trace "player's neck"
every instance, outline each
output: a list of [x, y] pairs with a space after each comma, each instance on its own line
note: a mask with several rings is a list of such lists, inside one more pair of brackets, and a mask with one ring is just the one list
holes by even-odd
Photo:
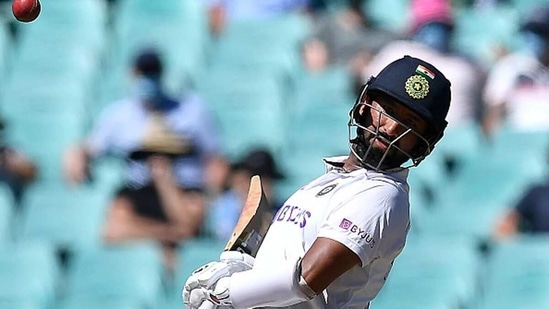
[[351, 172], [355, 170], [363, 168], [358, 160], [355, 156], [351, 154], [344, 160], [343, 170], [344, 170], [347, 172]]

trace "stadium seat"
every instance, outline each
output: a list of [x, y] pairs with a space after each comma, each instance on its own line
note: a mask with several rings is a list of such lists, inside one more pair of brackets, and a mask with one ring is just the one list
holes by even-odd
[[10, 37], [9, 29], [7, 23], [1, 20], [0, 21], [0, 90], [2, 90], [10, 68], [10, 62], [12, 54], [13, 47], [13, 43]]
[[36, 184], [27, 191], [22, 201], [22, 211], [18, 218], [16, 236], [20, 240], [38, 240], [50, 243], [61, 249], [77, 250], [100, 242], [100, 229], [111, 192], [102, 188], [96, 188], [84, 185], [74, 188], [69, 188], [62, 184], [53, 184], [46, 182]]
[[166, 63], [166, 69], [165, 78], [168, 89], [173, 92], [179, 92], [193, 80], [203, 67], [206, 48], [209, 38], [208, 27], [204, 5], [199, 1], [187, 1], [167, 0], [163, 1], [123, 0], [116, 5], [117, 18], [114, 23], [113, 52], [112, 65], [121, 64], [125, 70], [137, 50], [145, 46], [154, 46], [162, 50]]
[[[141, 305], [139, 301], [133, 300], [114, 301], [110, 300], [71, 300], [67, 301], [61, 302], [55, 305], [54, 309], [95, 309], [99, 308], [104, 309], [125, 309], [148, 308]], [[153, 308], [158, 308], [157, 306]]]
[[209, 262], [218, 260], [226, 242], [222, 242], [218, 240], [207, 238], [195, 238], [195, 239], [187, 241], [180, 246], [178, 253], [178, 265], [175, 272], [173, 285], [168, 291], [167, 296], [161, 303], [158, 308], [161, 309], [173, 309], [182, 308], [181, 290], [191, 273], [199, 267]]
[[112, 156], [108, 156], [94, 161], [91, 169], [92, 185], [97, 188], [104, 188], [101, 190], [113, 191], [117, 190], [121, 186], [125, 179], [126, 174], [125, 170], [126, 166], [126, 162], [123, 158]]
[[457, 49], [463, 53], [472, 57], [480, 61], [487, 68], [493, 64], [497, 58], [497, 49], [504, 49], [513, 50], [516, 45], [516, 37], [518, 21], [518, 12], [508, 5], [499, 5], [485, 8], [469, 7], [456, 11], [455, 44]]
[[1, 183], [0, 186], [0, 245], [7, 241], [11, 240], [12, 236], [13, 223], [15, 211], [16, 207], [14, 197], [9, 187], [5, 183]]
[[181, 246], [178, 253], [178, 266], [176, 270], [176, 285], [182, 287], [190, 274], [199, 267], [211, 261], [219, 260], [219, 257], [224, 247], [226, 242], [207, 238], [198, 238], [184, 242]]
[[[85, 85], [76, 80], [71, 80], [71, 75], [62, 76], [62, 74], [55, 76], [42, 75], [38, 72], [26, 71], [27, 74], [19, 76], [11, 80], [5, 87], [5, 91], [1, 96], [1, 110], [4, 117], [16, 119], [23, 117], [36, 116], [67, 115], [74, 117], [83, 118], [86, 111], [88, 96]], [[33, 84], [33, 88], [28, 86]]]
[[364, 6], [363, 11], [375, 24], [382, 28], [399, 33], [402, 33], [408, 25], [406, 23], [407, 19], [402, 17], [408, 16], [409, 2], [405, 0], [386, 0], [384, 1], [364, 1]]
[[292, 101], [294, 101], [292, 108], [297, 109], [304, 107], [323, 107], [328, 108], [334, 105], [345, 105], [350, 109], [353, 105], [356, 98], [354, 92], [352, 79], [346, 68], [342, 67], [335, 67], [327, 69], [323, 72], [316, 74], [305, 72], [296, 73], [292, 86], [293, 90], [292, 95]]
[[103, 302], [107, 304], [118, 304], [124, 308], [123, 304], [134, 304], [136, 308], [154, 308], [162, 292], [162, 278], [163, 270], [161, 249], [158, 245], [146, 242], [127, 243], [108, 246], [93, 246], [77, 251], [72, 258], [67, 270], [66, 288], [59, 303], [63, 305], [80, 303], [84, 304], [89, 303], [101, 304]]
[[310, 26], [308, 21], [304, 16], [297, 14], [289, 14], [261, 19], [255, 19], [235, 20], [230, 23], [224, 33], [208, 47], [208, 65], [213, 66], [228, 66], [234, 69], [268, 70], [285, 77], [291, 77], [299, 62], [299, 53], [301, 41], [310, 33]]
[[18, 25], [18, 29], [22, 46], [32, 46], [33, 42], [48, 42], [67, 46], [82, 46], [99, 54], [104, 50], [106, 41], [107, 10], [106, 3], [102, 1], [91, 0], [69, 1], [41, 0], [42, 4], [41, 17], [31, 24]]
[[516, 10], [518, 15], [521, 16], [527, 16], [527, 14], [531, 13], [532, 9], [539, 5], [547, 5], [549, 1], [545, 0], [513, 0], [509, 1], [510, 5]]
[[[549, 288], [549, 238], [544, 235], [525, 235], [509, 242], [496, 244], [487, 262], [485, 292], [481, 302], [480, 309], [505, 308], [546, 308], [549, 303], [549, 296], [547, 292]], [[504, 307], [496, 307], [500, 304]]]
[[41, 116], [39, 111], [35, 111], [33, 115], [31, 112], [6, 119], [5, 139], [8, 144], [18, 149], [35, 161], [39, 168], [38, 175], [39, 179], [60, 181], [62, 178], [62, 170], [61, 166], [63, 153], [71, 145], [80, 142], [84, 129], [84, 120], [75, 115], [51, 114], [42, 114]]
[[61, 275], [60, 270], [53, 247], [45, 243], [33, 242], [23, 243], [0, 243], [0, 305], [4, 308], [19, 308], [40, 309], [47, 308], [52, 304], [55, 299], [61, 279]]
[[386, 285], [374, 301], [373, 306], [381, 308], [468, 308], [475, 298], [479, 282], [477, 277], [477, 273], [481, 264], [475, 245], [464, 238], [451, 240], [436, 236], [434, 237], [421, 237], [410, 240], [399, 257], [395, 261], [393, 268], [387, 279]]
[[251, 147], [260, 146], [265, 146], [275, 154], [280, 152], [284, 136], [285, 125], [284, 112], [284, 90], [277, 77], [271, 74], [266, 74], [243, 72], [238, 72], [227, 70], [211, 70], [198, 79], [197, 90], [216, 117], [221, 131], [223, 145], [226, 155], [230, 158], [234, 158]]

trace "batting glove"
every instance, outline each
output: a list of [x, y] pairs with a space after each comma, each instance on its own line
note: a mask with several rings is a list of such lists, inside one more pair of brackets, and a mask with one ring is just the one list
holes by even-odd
[[197, 309], [202, 306], [212, 308], [232, 308], [232, 303], [230, 298], [229, 289], [230, 277], [233, 273], [252, 269], [254, 258], [246, 254], [234, 251], [226, 251], [221, 254], [219, 262], [211, 262], [202, 266], [193, 272], [186, 282], [182, 292], [183, 302], [191, 309]]

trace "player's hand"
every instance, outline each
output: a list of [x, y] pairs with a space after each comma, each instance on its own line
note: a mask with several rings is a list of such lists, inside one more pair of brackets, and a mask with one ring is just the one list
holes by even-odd
[[217, 308], [232, 308], [229, 290], [230, 277], [233, 273], [252, 269], [254, 258], [246, 254], [234, 251], [226, 251], [221, 254], [221, 260], [218, 262], [211, 262], [199, 268], [193, 272], [186, 282], [182, 292], [183, 302], [191, 309], [197, 309], [204, 305], [209, 303]]

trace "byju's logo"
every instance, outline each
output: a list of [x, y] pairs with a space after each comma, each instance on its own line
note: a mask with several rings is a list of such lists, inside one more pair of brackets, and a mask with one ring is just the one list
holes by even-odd
[[352, 226], [352, 222], [350, 220], [343, 218], [339, 226], [341, 228], [347, 230]]
[[343, 218], [339, 225], [339, 227], [352, 233], [357, 235], [364, 240], [370, 245], [370, 248], [373, 248], [375, 245], [375, 241], [374, 239], [367, 231], [360, 228], [351, 221], [345, 218]]

